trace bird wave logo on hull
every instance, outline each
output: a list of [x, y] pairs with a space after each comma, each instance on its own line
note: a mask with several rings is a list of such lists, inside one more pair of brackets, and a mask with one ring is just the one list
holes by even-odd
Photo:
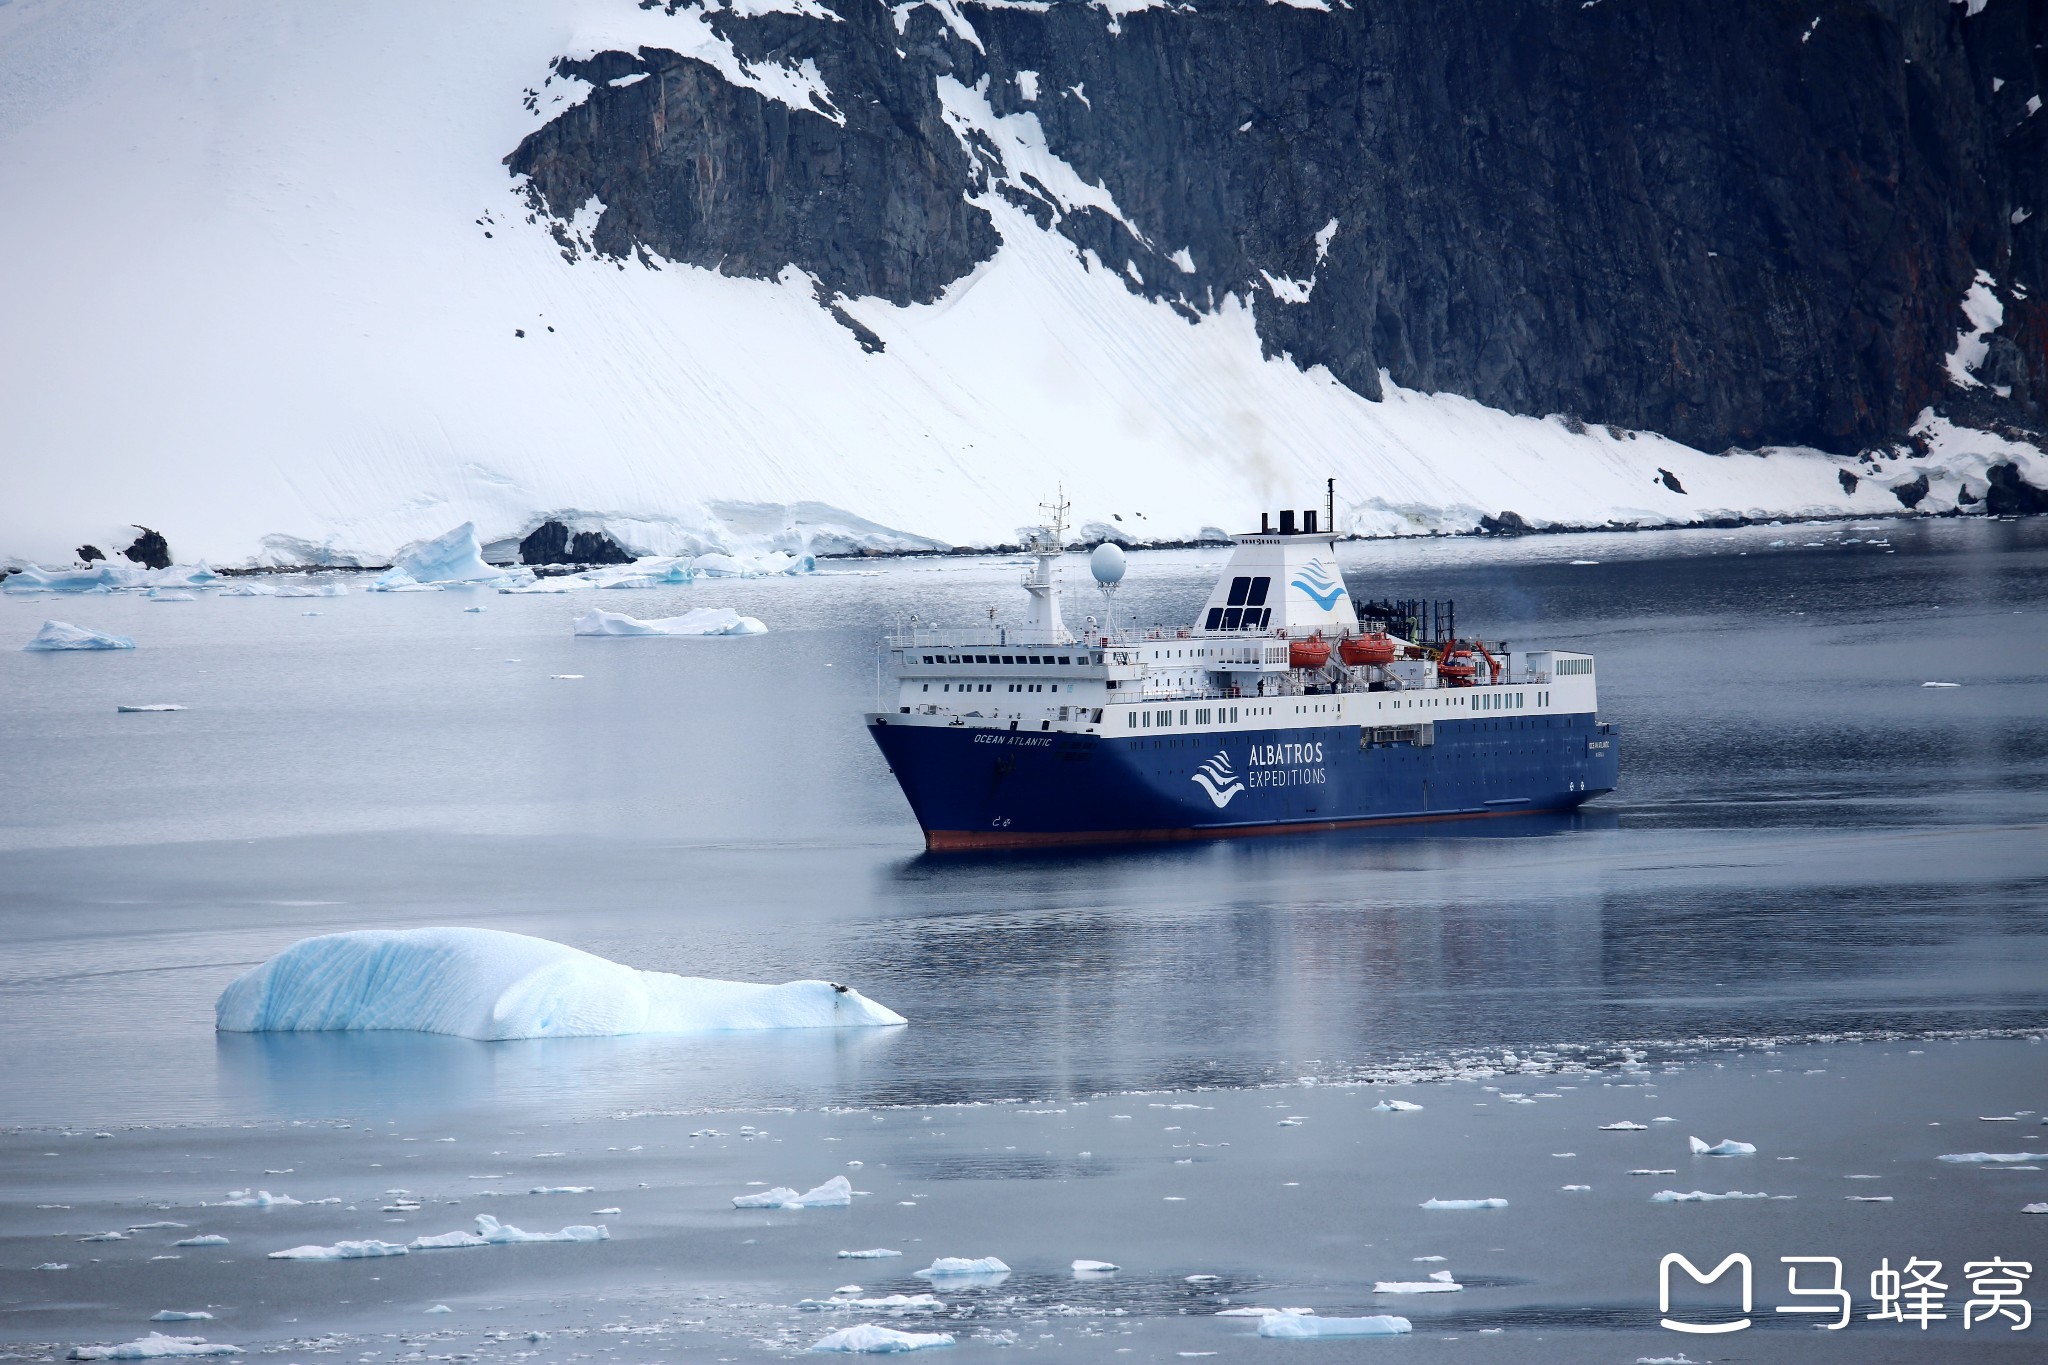
[[1233, 798], [1244, 790], [1244, 784], [1234, 773], [1226, 751], [1220, 751], [1211, 759], [1200, 765], [1190, 780], [1201, 787], [1218, 810], [1226, 807]]
[[1343, 584], [1320, 559], [1311, 560], [1298, 577], [1291, 581], [1291, 586], [1300, 590], [1324, 612], [1329, 612], [1344, 591]]

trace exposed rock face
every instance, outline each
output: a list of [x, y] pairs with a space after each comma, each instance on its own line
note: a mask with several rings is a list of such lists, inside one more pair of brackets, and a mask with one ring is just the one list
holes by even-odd
[[169, 567], [171, 559], [168, 543], [162, 534], [148, 527], [137, 525], [136, 529], [142, 533], [123, 553], [124, 557], [147, 568], [160, 569]]
[[562, 522], [549, 519], [520, 542], [518, 562], [528, 565], [597, 565], [630, 563], [635, 558], [604, 531], [580, 531], [572, 533]]
[[[831, 95], [810, 113], [764, 97], [675, 52], [606, 53], [556, 69], [595, 84], [586, 101], [528, 137], [506, 160], [545, 213], [565, 221], [594, 196], [606, 206], [589, 244], [616, 259], [644, 246], [666, 258], [765, 279], [793, 266], [816, 277], [822, 294], [928, 302], [995, 252], [1000, 238], [974, 196], [1017, 204], [1141, 292], [1199, 316], [1228, 294], [1253, 298], [1264, 344], [1376, 398], [1381, 369], [1406, 388], [1461, 393], [1495, 407], [1660, 431], [1704, 449], [1802, 443], [1845, 453], [1899, 440], [1922, 407], [1958, 399], [1977, 415], [2039, 434], [2048, 388], [2048, 116], [2028, 117], [2027, 99], [2048, 93], [2048, 11], [2036, 4], [1850, 0], [1814, 8], [1683, 0], [1651, 5], [1552, 0], [1364, 0], [1329, 13], [1248, 0], [1122, 14], [1082, 4], [950, 10], [828, 0], [838, 18], [707, 16], [748, 64], [814, 65]], [[980, 93], [995, 116], [1033, 114], [1052, 153], [1110, 195], [1121, 214], [1069, 202], [946, 112], [947, 81]], [[1994, 275], [2006, 314], [1967, 393], [1943, 367], [1965, 322], [1960, 303], [1978, 269]]]
[[100, 548], [91, 544], [86, 544], [78, 547], [76, 553], [80, 562], [86, 564], [105, 560], [106, 556]]
[[2015, 464], [2007, 462], [1993, 465], [1988, 469], [1989, 487], [1984, 500], [1987, 512], [1993, 515], [2034, 515], [2048, 513], [2048, 494], [2024, 482]]

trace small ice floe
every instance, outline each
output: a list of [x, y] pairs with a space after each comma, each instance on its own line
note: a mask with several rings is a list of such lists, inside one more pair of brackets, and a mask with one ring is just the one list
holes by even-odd
[[[2021, 1210], [2022, 1214], [2037, 1215], [2048, 1214], [2048, 1202], [2039, 1202], [2023, 1206]], [[38, 1268], [46, 1269], [51, 1267], [45, 1266]]]
[[550, 676], [551, 680], [581, 680], [586, 676], [579, 674], [555, 674]]
[[1689, 1137], [1690, 1151], [1696, 1155], [1723, 1157], [1753, 1155], [1757, 1152], [1755, 1145], [1725, 1138], [1719, 1143], [1711, 1145], [1696, 1137]]
[[1600, 561], [1582, 559], [1570, 561], [1571, 566], [1596, 566]]
[[925, 1293], [913, 1295], [895, 1294], [875, 1297], [855, 1297], [839, 1293], [825, 1299], [800, 1299], [795, 1307], [805, 1311], [881, 1311], [899, 1315], [909, 1313], [936, 1313], [944, 1310], [945, 1304], [933, 1294]]
[[1576, 1152], [1551, 1153], [1554, 1158], [1572, 1158], [1576, 1157]]
[[863, 1324], [837, 1330], [820, 1339], [808, 1349], [813, 1352], [832, 1353], [866, 1353], [887, 1354], [953, 1346], [956, 1340], [950, 1333], [922, 1333], [901, 1331], [873, 1324]]
[[1676, 1169], [1656, 1169], [1642, 1168], [1629, 1170], [1628, 1174], [1632, 1176], [1665, 1176], [1678, 1174]]
[[64, 1271], [70, 1268], [69, 1263], [45, 1262], [33, 1268], [38, 1271], [45, 1272]]
[[1695, 1190], [1688, 1193], [1665, 1189], [1651, 1196], [1652, 1202], [1667, 1203], [1700, 1202], [1712, 1202], [1734, 1200], [1783, 1200], [1796, 1198], [1796, 1196], [1775, 1196], [1764, 1193], [1747, 1193], [1736, 1191], [1714, 1193]]
[[111, 1230], [83, 1236], [77, 1239], [82, 1242], [93, 1243], [111, 1242], [128, 1239], [128, 1234], [123, 1231], [115, 1231]]
[[1979, 1121], [1988, 1122], [2018, 1122], [2020, 1115], [1993, 1116], [1985, 1116], [1979, 1115]]
[[595, 1187], [585, 1186], [542, 1186], [530, 1188], [529, 1193], [533, 1195], [584, 1194], [594, 1192]]
[[347, 595], [348, 589], [344, 584], [295, 585], [280, 588], [277, 593], [278, 597], [297, 598], [333, 598]]
[[1184, 1282], [1192, 1284], [1206, 1284], [1220, 1281], [1222, 1277], [1216, 1274], [1203, 1273], [1189, 1275], [1184, 1277]]
[[422, 1311], [426, 1314], [450, 1314], [453, 1310], [447, 1305], [438, 1303]]
[[1304, 1124], [1306, 1120], [1301, 1116], [1289, 1116], [1278, 1121], [1277, 1126], [1300, 1126]]
[[701, 637], [758, 635], [768, 632], [765, 624], [755, 618], [743, 616], [728, 608], [697, 608], [677, 617], [644, 621], [627, 615], [594, 608], [574, 618], [574, 633], [579, 636], [663, 637]]
[[1257, 1317], [1261, 1318], [1271, 1315], [1304, 1316], [1312, 1315], [1314, 1310], [1306, 1307], [1286, 1307], [1278, 1308], [1262, 1306], [1242, 1306], [1219, 1310], [1215, 1315], [1221, 1317]]
[[894, 1026], [907, 1021], [849, 987], [823, 980], [760, 985], [641, 971], [544, 939], [484, 928], [432, 928], [409, 930], [358, 930], [302, 940], [231, 982], [216, 1002], [216, 1029], [225, 1032], [292, 1032], [384, 1029], [430, 1032], [490, 1041], [515, 1038], [717, 1032], [788, 1028]]
[[198, 600], [197, 594], [181, 589], [155, 587], [148, 590], [147, 597], [151, 601], [174, 602], [189, 602]]
[[1668, 1116], [1658, 1116], [1649, 1121], [1653, 1124], [1663, 1124], [1676, 1122], [1675, 1118]]
[[1849, 1202], [1894, 1202], [1894, 1196], [1845, 1196]]
[[2002, 1153], [1974, 1152], [1942, 1155], [1936, 1159], [1944, 1162], [1959, 1164], [2013, 1163], [2048, 1160], [2048, 1153], [2024, 1152]]
[[1418, 1263], [1438, 1263], [1443, 1262], [1446, 1258], [1440, 1255], [1426, 1255], [1412, 1258], [1412, 1260]]
[[116, 712], [126, 714], [178, 712], [187, 709], [183, 704], [152, 703], [150, 704], [117, 704]]
[[478, 1215], [475, 1220], [477, 1232], [452, 1231], [448, 1233], [417, 1238], [409, 1244], [411, 1250], [424, 1251], [451, 1249], [466, 1249], [497, 1245], [564, 1242], [596, 1242], [609, 1240], [609, 1230], [601, 1225], [570, 1225], [556, 1232], [529, 1232], [502, 1223], [492, 1215]]
[[136, 648], [134, 641], [129, 637], [113, 635], [55, 620], [46, 620], [40, 630], [22, 649], [26, 652], [48, 652], [74, 650], [123, 650]]
[[1380, 1294], [1416, 1294], [1454, 1292], [1462, 1291], [1464, 1286], [1456, 1282], [1452, 1271], [1445, 1270], [1432, 1273], [1427, 1281], [1380, 1281], [1375, 1283], [1374, 1292]]
[[837, 1257], [843, 1259], [876, 1259], [900, 1257], [903, 1253], [899, 1250], [880, 1248], [859, 1250], [842, 1250], [837, 1253]]
[[1562, 1191], [1567, 1192], [1579, 1192], [1590, 1191], [1591, 1186], [1583, 1184], [1567, 1184], [1561, 1187]]
[[852, 1188], [845, 1176], [834, 1176], [830, 1180], [801, 1194], [789, 1187], [776, 1187], [762, 1192], [734, 1197], [732, 1203], [735, 1208], [753, 1209], [760, 1208], [791, 1210], [831, 1207], [847, 1207], [851, 1204]]
[[1310, 1315], [1270, 1314], [1260, 1319], [1258, 1336], [1275, 1339], [1293, 1339], [1390, 1336], [1406, 1334], [1412, 1330], [1411, 1322], [1404, 1317], [1385, 1315], [1361, 1317], [1321, 1317]]
[[279, 595], [278, 589], [272, 585], [250, 582], [245, 582], [228, 587], [218, 594], [223, 597], [274, 597]]
[[616, 1206], [592, 1211], [592, 1216], [617, 1216], [621, 1214], [622, 1210]]
[[1960, 688], [1963, 684], [1947, 681], [1927, 681], [1920, 684], [1923, 689], [1951, 689]]
[[486, 607], [481, 605], [474, 605], [463, 608], [463, 611], [467, 614], [479, 614], [486, 611]]
[[497, 591], [502, 594], [565, 594], [573, 591], [574, 583], [571, 579], [562, 577], [537, 578], [529, 582], [504, 583], [497, 586]]
[[208, 1311], [198, 1310], [187, 1311], [173, 1310], [161, 1310], [148, 1319], [153, 1322], [209, 1321], [215, 1316]]
[[1622, 1121], [1598, 1126], [1600, 1131], [1646, 1131], [1650, 1125], [1628, 1121]]
[[1699, 1365], [1688, 1357], [1682, 1353], [1676, 1356], [1652, 1357], [1639, 1357], [1635, 1365]]
[[357, 1241], [342, 1241], [330, 1246], [306, 1245], [269, 1253], [268, 1259], [315, 1261], [334, 1261], [375, 1258], [407, 1255], [407, 1249], [404, 1245], [370, 1239]]
[[180, 1357], [223, 1356], [243, 1353], [240, 1347], [222, 1343], [209, 1343], [202, 1337], [178, 1337], [152, 1332], [147, 1337], [121, 1345], [76, 1347], [68, 1355], [75, 1360], [135, 1360]]
[[1374, 1112], [1416, 1112], [1422, 1110], [1423, 1106], [1415, 1103], [1393, 1099], [1383, 1099], [1373, 1107]]
[[1082, 1278], [1112, 1275], [1120, 1271], [1120, 1265], [1104, 1261], [1077, 1259], [1072, 1261], [1070, 1269], [1075, 1277]]
[[929, 1267], [912, 1273], [915, 1277], [964, 1284], [990, 1284], [999, 1283], [1010, 1274], [1010, 1269], [1003, 1261], [993, 1256], [980, 1258], [938, 1257]]
[[1508, 1207], [1508, 1201], [1504, 1198], [1494, 1197], [1475, 1199], [1453, 1199], [1447, 1200], [1431, 1198], [1419, 1206], [1427, 1210], [1488, 1210]]
[[176, 1241], [172, 1244], [176, 1247], [190, 1248], [202, 1247], [225, 1246], [229, 1244], [229, 1238], [216, 1234], [206, 1234]]
[[247, 1207], [262, 1208], [298, 1206], [303, 1202], [287, 1195], [274, 1195], [267, 1190], [245, 1190], [231, 1190], [225, 1200], [211, 1203], [202, 1201], [202, 1207]]

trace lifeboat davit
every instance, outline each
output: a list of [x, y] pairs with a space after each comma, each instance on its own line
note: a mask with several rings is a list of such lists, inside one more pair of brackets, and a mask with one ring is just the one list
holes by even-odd
[[1383, 666], [1392, 662], [1396, 655], [1396, 646], [1384, 631], [1348, 638], [1339, 645], [1339, 654], [1345, 664], [1355, 666], [1367, 665]]
[[1289, 652], [1290, 667], [1297, 669], [1320, 669], [1329, 662], [1330, 646], [1319, 637], [1290, 641]]
[[1436, 665], [1439, 678], [1451, 686], [1473, 686], [1477, 676], [1477, 656], [1469, 649], [1453, 646], [1446, 649]]

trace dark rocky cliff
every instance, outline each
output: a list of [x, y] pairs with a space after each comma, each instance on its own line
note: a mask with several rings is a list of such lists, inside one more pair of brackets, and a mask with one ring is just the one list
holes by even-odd
[[[1897, 440], [1930, 402], [1971, 424], [2039, 434], [2048, 397], [2048, 113], [2029, 115], [2028, 100], [2048, 95], [2048, 3], [1995, 0], [1981, 13], [1928, 0], [1594, 0], [1361, 0], [1331, 13], [1239, 0], [1111, 15], [1088, 4], [960, 9], [972, 41], [932, 3], [894, 13], [876, 0], [826, 0], [839, 22], [784, 14], [709, 20], [747, 62], [815, 63], [832, 97], [818, 115], [769, 100], [688, 57], [651, 49], [556, 64], [597, 87], [507, 157], [541, 211], [564, 221], [594, 194], [606, 206], [591, 247], [621, 259], [643, 246], [665, 258], [765, 278], [792, 264], [818, 278], [821, 293], [927, 302], [996, 251], [1001, 237], [973, 196], [999, 193], [1127, 277], [1127, 286], [1199, 315], [1230, 293], [1253, 298], [1264, 343], [1377, 398], [1381, 369], [1406, 388], [1459, 393], [1500, 408], [1659, 431], [1704, 449], [1802, 443], [1846, 454]], [[1108, 191], [1138, 236], [1101, 209], [1072, 208], [947, 123], [938, 92], [941, 76], [980, 88], [996, 113], [1035, 113], [1052, 152]], [[1969, 391], [1952, 384], [1943, 365], [1966, 323], [1959, 305], [1978, 270], [1993, 275], [2006, 316]], [[1265, 276], [1316, 283], [1305, 303], [1279, 301]]]

